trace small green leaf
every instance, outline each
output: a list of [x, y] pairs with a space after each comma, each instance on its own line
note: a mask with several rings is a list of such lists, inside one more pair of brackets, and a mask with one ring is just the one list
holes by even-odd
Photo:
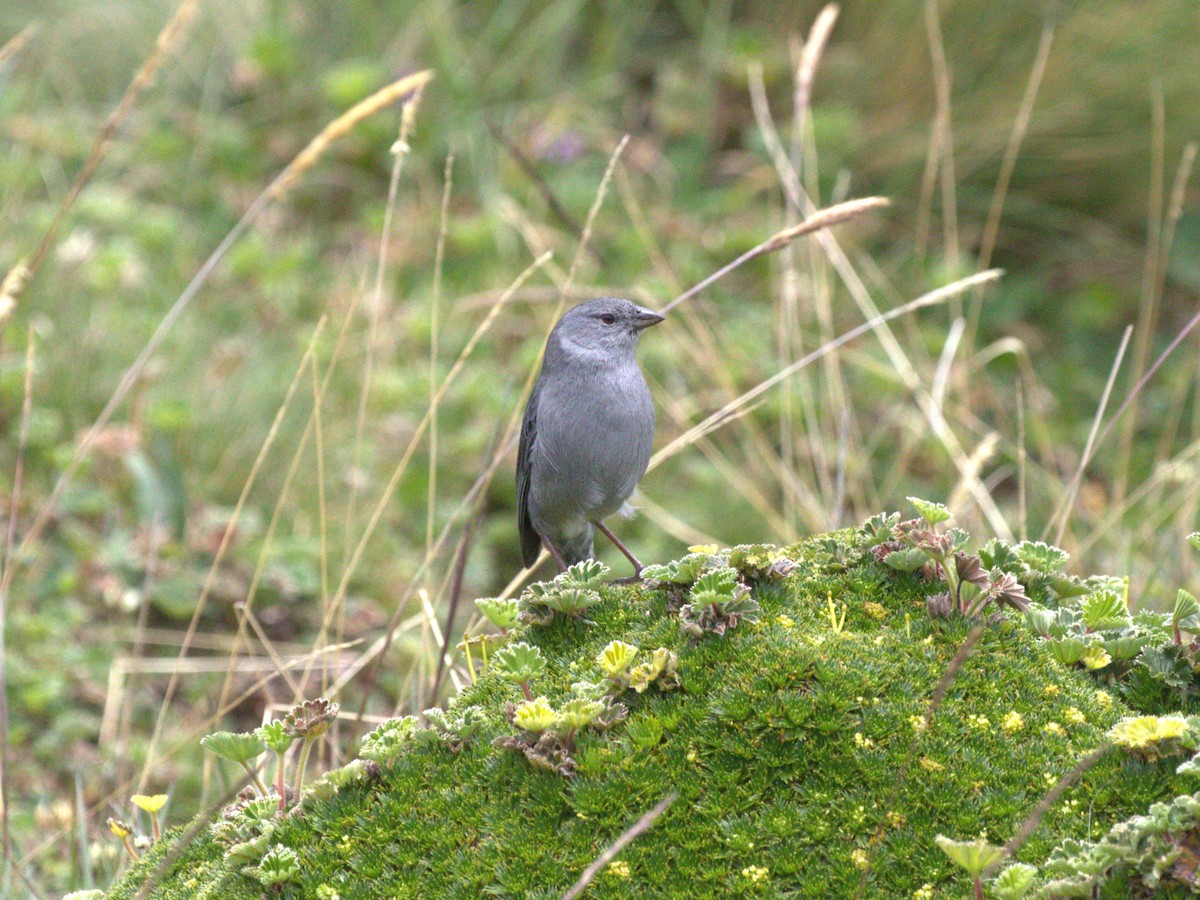
[[1197, 754], [1187, 761], [1179, 765], [1176, 770], [1178, 774], [1194, 776], [1200, 776], [1200, 754]]
[[1193, 532], [1187, 535], [1187, 539], [1194, 549], [1200, 550], [1200, 531], [1196, 532]]
[[902, 572], [911, 573], [921, 568], [929, 562], [929, 558], [924, 551], [918, 548], [906, 548], [900, 550], [896, 550], [889, 553], [884, 557], [883, 562], [891, 568]]
[[1030, 894], [1037, 872], [1036, 867], [1023, 863], [1014, 863], [1003, 870], [990, 884], [991, 893], [999, 900], [1022, 900]]
[[1069, 558], [1069, 554], [1060, 548], [1041, 542], [1022, 541], [1013, 548], [1015, 555], [1032, 569], [1045, 573], [1052, 573], [1057, 572], [1065, 566]]
[[[695, 582], [690, 595], [693, 602], [719, 602], [723, 598], [732, 598], [737, 585], [738, 571], [732, 568], [724, 567], [706, 573]], [[707, 599], [711, 595], [715, 596], [719, 599]], [[703, 595], [704, 599], [697, 600]]]
[[1130, 621], [1129, 614], [1122, 599], [1115, 591], [1101, 590], [1088, 595], [1081, 603], [1083, 624], [1088, 632], [1113, 630], [1127, 626]]
[[515, 683], [524, 683], [542, 675], [546, 666], [541, 650], [524, 642], [516, 642], [501, 648], [493, 657], [490, 665], [497, 675], [505, 680]]
[[608, 575], [610, 571], [609, 567], [595, 560], [588, 559], [575, 564], [569, 567], [563, 572], [556, 576], [555, 581], [569, 587], [587, 590], [592, 590], [599, 586]]
[[1048, 642], [1048, 648], [1056, 660], [1064, 665], [1073, 665], [1081, 660], [1085, 647], [1081, 641], [1070, 637], [1065, 637]]
[[955, 841], [942, 835], [937, 835], [934, 842], [948, 856], [950, 860], [963, 869], [973, 878], [979, 877], [987, 868], [1005, 858], [1006, 852], [1004, 848], [988, 844], [985, 840], [979, 839], [972, 841]]
[[257, 732], [249, 733], [215, 732], [204, 737], [199, 741], [202, 747], [220, 757], [241, 764], [248, 763], [259, 756], [267, 749], [267, 745]]
[[295, 740], [295, 736], [289, 731], [285, 722], [281, 720], [275, 720], [257, 728], [254, 734], [265, 743], [268, 748], [277, 753], [283, 753], [287, 751]]
[[567, 729], [577, 729], [585, 727], [598, 717], [605, 707], [601, 701], [579, 698], [575, 698], [564, 703], [558, 710], [556, 724]]
[[1200, 604], [1193, 595], [1183, 589], [1179, 588], [1172, 616], [1172, 624], [1182, 630], [1192, 632], [1200, 630]]
[[931, 527], [948, 520], [951, 516], [949, 509], [944, 504], [924, 500], [910, 495], [907, 500], [913, 505], [921, 516]]
[[518, 600], [510, 598], [481, 598], [475, 600], [475, 604], [487, 619], [495, 626], [506, 631], [514, 627], [517, 623], [520, 610], [520, 604]]

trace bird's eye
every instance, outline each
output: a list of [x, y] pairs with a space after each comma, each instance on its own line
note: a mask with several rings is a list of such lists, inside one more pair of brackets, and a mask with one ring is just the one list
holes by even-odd
[[614, 325], [616, 321], [616, 317], [611, 314], [604, 314], [600, 316], [601, 321], [607, 326]]

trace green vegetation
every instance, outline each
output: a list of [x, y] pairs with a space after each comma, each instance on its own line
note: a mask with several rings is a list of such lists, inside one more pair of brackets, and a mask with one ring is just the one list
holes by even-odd
[[[1194, 785], [1180, 754], [1200, 749], [1200, 719], [1161, 715], [1129, 716], [1127, 678], [1061, 662], [1018, 610], [982, 623], [958, 612], [929, 615], [926, 597], [941, 579], [896, 572], [876, 559], [882, 522], [910, 532], [923, 523], [879, 516], [866, 526], [778, 550], [770, 547], [700, 548], [661, 573], [691, 568], [694, 585], [652, 580], [644, 587], [601, 586], [587, 622], [572, 614], [528, 622], [448, 711], [391, 720], [364, 739], [360, 760], [317, 781], [295, 815], [258, 817], [253, 799], [229, 808], [214, 826], [156, 845], [108, 895], [127, 899], [150, 877], [157, 897], [256, 897], [269, 878], [284, 896], [560, 896], [606, 845], [671, 792], [679, 798], [596, 878], [589, 897], [677, 896], [680, 884], [700, 894], [783, 896], [869, 896], [961, 896], [995, 877], [996, 897], [1021, 897], [1097, 883], [1123, 897], [1138, 883], [1178, 892], [1181, 877], [1167, 866], [1196, 832], [1196, 803], [1182, 793]], [[686, 610], [731, 580], [753, 595], [760, 617], [696, 634]], [[1031, 609], [1074, 607], [1013, 553], [1003, 574], [1028, 581]], [[1022, 865], [1006, 865], [1003, 844], [1030, 820], [1035, 825], [1015, 852]], [[1029, 817], [1061, 779], [1064, 788], [1041, 817]], [[537, 609], [554, 584], [541, 584], [523, 599]], [[1110, 739], [1128, 752], [1098, 753]]]

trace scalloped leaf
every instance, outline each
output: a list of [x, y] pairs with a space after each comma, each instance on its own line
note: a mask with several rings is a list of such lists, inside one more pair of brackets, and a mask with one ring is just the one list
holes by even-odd
[[1069, 559], [1069, 554], [1060, 548], [1040, 541], [1022, 541], [1015, 546], [1013, 550], [1017, 557], [1033, 570], [1049, 574], [1060, 571], [1066, 564]]
[[888, 553], [883, 559], [884, 564], [895, 570], [907, 573], [912, 573], [923, 567], [930, 560], [925, 552], [918, 548], [906, 548]]
[[988, 868], [1004, 859], [1007, 853], [1003, 847], [994, 846], [981, 839], [970, 841], [956, 841], [939, 834], [935, 838], [935, 842], [953, 863], [963, 869], [973, 878], [977, 878]]
[[1172, 624], [1181, 630], [1191, 632], [1200, 631], [1200, 604], [1193, 595], [1183, 589], [1178, 589], [1176, 600], [1172, 615]]
[[545, 670], [546, 664], [541, 649], [524, 642], [516, 642], [507, 645], [496, 652], [489, 665], [498, 676], [508, 681], [516, 683], [527, 682], [540, 676]]
[[599, 586], [610, 573], [610, 567], [596, 560], [588, 559], [569, 566], [565, 571], [556, 576], [555, 581], [566, 586], [587, 590], [593, 589]]
[[1059, 639], [1048, 642], [1050, 652], [1057, 661], [1068, 666], [1079, 662], [1085, 649], [1083, 642], [1071, 637], [1064, 637]]
[[506, 631], [514, 627], [517, 623], [520, 610], [520, 602], [512, 598], [482, 598], [474, 600], [476, 605], [484, 616], [496, 627]]
[[220, 757], [241, 764], [248, 763], [266, 751], [267, 745], [257, 732], [239, 733], [220, 731], [205, 736], [199, 741], [202, 747]]
[[1085, 629], [1089, 632], [1107, 631], [1127, 627], [1130, 623], [1130, 616], [1121, 597], [1115, 592], [1104, 590], [1091, 593], [1081, 602], [1082, 618]]
[[906, 498], [916, 509], [920, 516], [932, 527], [951, 518], [951, 511], [943, 504], [931, 501], [927, 501], [916, 497], [910, 496]]

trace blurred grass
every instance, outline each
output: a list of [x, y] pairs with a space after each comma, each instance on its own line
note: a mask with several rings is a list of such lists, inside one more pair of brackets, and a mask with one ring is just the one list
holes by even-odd
[[[342, 4], [208, 2], [186, 41], [129, 121], [0, 344], [0, 509], [7, 511], [19, 428], [26, 327], [39, 337], [34, 406], [19, 523], [30, 522], [81, 434], [196, 268], [271, 178], [329, 119], [395, 76], [429, 66], [438, 76], [424, 96], [398, 196], [359, 471], [354, 471], [356, 420], [371, 309], [356, 314], [321, 413], [333, 580], [427, 405], [431, 291], [445, 154], [456, 156], [442, 289], [441, 374], [503, 289], [544, 248], [557, 256], [497, 320], [441, 406], [435, 526], [440, 530], [484, 467], [536, 355], [578, 238], [555, 219], [542, 192], [488, 132], [492, 124], [523, 152], [574, 219], [584, 219], [610, 152], [624, 132], [634, 135], [570, 298], [617, 292], [659, 306], [783, 224], [782, 194], [749, 105], [747, 67], [759, 64], [786, 144], [794, 49], [819, 3], [411, 3], [392, 8], [357, 0]], [[297, 191], [242, 240], [183, 319], [68, 492], [34, 562], [14, 582], [8, 626], [14, 824], [19, 854], [73, 816], [73, 774], [92, 803], [141, 763], [166, 679], [143, 677], [131, 686], [130, 717], [113, 745], [96, 745], [113, 658], [130, 655], [141, 602], [149, 625], [181, 636], [232, 507], [320, 315], [332, 316], [316, 354], [328, 366], [340, 324], [373, 282], [397, 117], [378, 116], [336, 146]], [[1200, 20], [1189, 3], [1061, 2], [1048, 66], [1013, 178], [993, 262], [1009, 272], [983, 305], [980, 335], [956, 357], [942, 409], [967, 450], [1001, 436], [981, 475], [1014, 531], [1021, 531], [1016, 383], [1022, 383], [1028, 433], [1028, 533], [1037, 538], [1074, 473], [1123, 328], [1138, 317], [1153, 179], [1151, 94], [1163, 96], [1162, 165], [1167, 186], [1186, 143], [1200, 135], [1193, 74], [1200, 69]], [[960, 260], [946, 258], [940, 196], [932, 203], [929, 253], [920, 254], [921, 188], [936, 101], [921, 1], [891, 0], [844, 9], [817, 78], [811, 126], [821, 202], [878, 193], [893, 198], [892, 210], [837, 233], [880, 306], [891, 306], [970, 270], [1042, 26], [1045, 3], [943, 3], [939, 19], [949, 65]], [[620, 529], [644, 559], [666, 558], [692, 539], [774, 540], [851, 521], [912, 493], [949, 498], [960, 476], [878, 342], [867, 340], [766, 398], [750, 417], [666, 463], [645, 482], [647, 500], [680, 521], [669, 535], [648, 515]], [[37, 37], [0, 74], [0, 269], [35, 245], [96, 133], [171, 10], [166, 2], [11, 1], [0, 7], [0, 42], [37, 20]], [[1154, 603], [1194, 577], [1181, 537], [1197, 526], [1195, 338], [1190, 339], [1145, 391], [1129, 472], [1119, 470], [1116, 434], [1089, 467], [1066, 540], [1080, 570], [1129, 574], [1138, 602]], [[782, 258], [759, 259], [681, 310], [673, 332], [651, 335], [640, 352], [659, 404], [660, 444], [778, 369]], [[321, 519], [310, 444], [268, 560], [255, 611], [270, 639], [288, 647], [309, 644], [321, 618]], [[351, 585], [346, 637], [375, 640], [425, 557], [427, 461], [422, 443]], [[312, 400], [304, 397], [287, 413], [200, 627], [217, 654], [232, 633]], [[482, 499], [464, 576], [466, 597], [496, 593], [519, 568], [508, 462]], [[1200, 286], [1200, 217], [1190, 185], [1166, 274], [1152, 357], [1193, 313]], [[797, 250], [802, 349], [862, 321], [820, 257]], [[437, 652], [427, 630], [399, 637], [369, 708], [385, 712], [426, 700], [418, 673]], [[927, 389], [951, 323], [939, 308], [894, 330]], [[183, 814], [198, 801], [199, 751], [153, 769]], [[172, 728], [202, 724], [211, 712], [212, 676], [185, 677]], [[46, 886], [82, 883], [83, 865], [61, 850], [37, 860]], [[247, 723], [288, 692], [275, 682], [239, 713]], [[1126, 511], [1114, 483], [1163, 481]], [[150, 540], [151, 524], [185, 519], [174, 538]], [[983, 535], [979, 509], [964, 499], [962, 523]], [[362, 485], [354, 522], [344, 517], [351, 479]], [[1010, 335], [1027, 362], [986, 348]], [[112, 843], [98, 845], [98, 873], [118, 862]], [[832, 322], [821, 322], [810, 298], [832, 296]], [[781, 472], [780, 441], [792, 447], [797, 474]], [[1113, 398], [1119, 402], [1133, 384], [1126, 365]], [[425, 586], [436, 596], [448, 551]]]

